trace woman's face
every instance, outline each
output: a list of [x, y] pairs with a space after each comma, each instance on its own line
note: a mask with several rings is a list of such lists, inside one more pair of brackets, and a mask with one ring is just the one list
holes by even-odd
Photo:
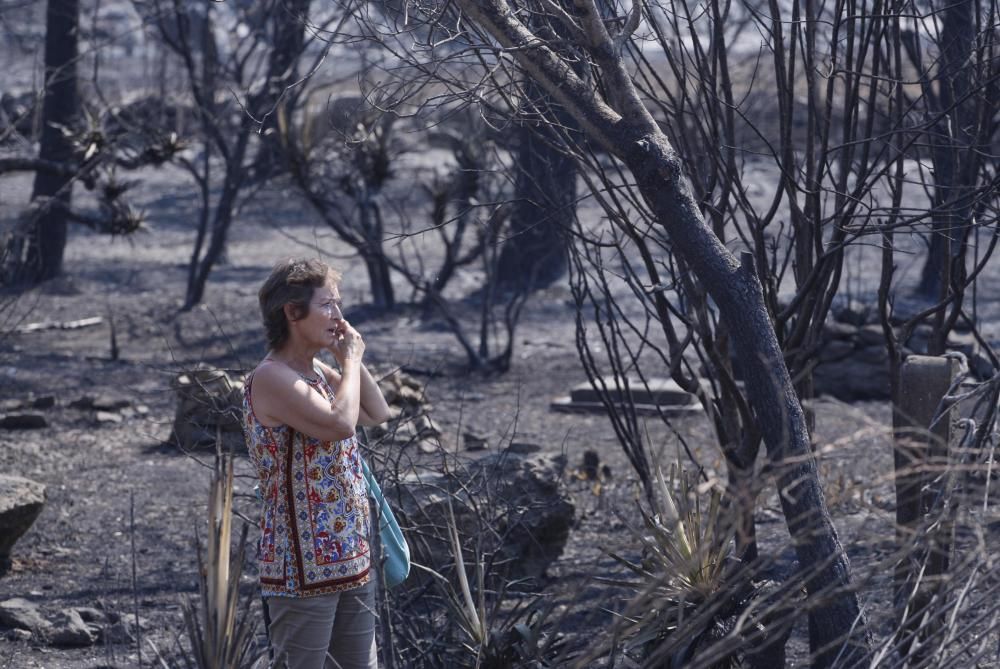
[[339, 291], [336, 285], [329, 283], [322, 287], [315, 289], [309, 305], [309, 312], [307, 316], [290, 323], [304, 341], [312, 345], [325, 348], [333, 344], [339, 332], [343, 318]]

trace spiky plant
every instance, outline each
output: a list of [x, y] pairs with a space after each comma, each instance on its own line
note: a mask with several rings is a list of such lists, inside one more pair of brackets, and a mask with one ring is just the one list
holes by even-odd
[[[449, 500], [446, 523], [454, 568], [454, 580], [426, 566], [415, 564], [417, 568], [432, 576], [441, 591], [449, 614], [448, 619], [457, 625], [464, 638], [460, 643], [462, 651], [454, 657], [457, 666], [479, 669], [545, 669], [554, 666], [561, 649], [561, 640], [552, 630], [550, 616], [554, 607], [539, 595], [526, 604], [519, 600], [512, 605], [506, 597], [506, 578], [491, 578], [482, 555], [477, 552], [474, 561], [474, 581], [470, 581], [458, 526]], [[491, 589], [486, 581], [497, 581], [499, 589]]]
[[231, 550], [233, 483], [233, 456], [217, 454], [210, 489], [208, 509], [208, 558], [204, 561], [200, 541], [197, 549], [199, 569], [199, 596], [185, 601], [182, 606], [185, 625], [191, 654], [182, 656], [186, 669], [244, 669], [252, 666], [262, 654], [255, 651], [256, 622], [250, 614], [250, 598], [240, 599], [239, 584], [242, 573], [242, 560], [247, 540], [248, 525], [243, 524], [237, 550], [234, 555]]
[[[669, 667], [685, 666], [706, 641], [714, 639], [721, 620], [732, 613], [734, 599], [727, 590], [725, 568], [735, 533], [731, 524], [720, 523], [721, 493], [717, 485], [706, 484], [698, 485], [689, 473], [672, 468], [668, 482], [660, 469], [656, 474], [657, 496], [653, 508], [648, 510], [639, 505], [639, 513], [643, 521], [643, 529], [632, 528], [642, 548], [642, 561], [635, 562], [615, 554], [610, 554], [639, 577], [639, 581], [617, 582], [635, 588], [637, 593], [623, 614], [619, 632], [628, 651], [642, 658], [644, 666]], [[735, 659], [725, 658], [712, 664], [717, 667], [735, 666]], [[707, 508], [702, 501], [702, 497], [708, 493]]]

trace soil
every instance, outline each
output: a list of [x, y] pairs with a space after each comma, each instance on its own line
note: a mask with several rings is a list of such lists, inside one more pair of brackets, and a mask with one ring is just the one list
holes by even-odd
[[[311, 255], [319, 245], [331, 262], [346, 270], [342, 290], [349, 317], [366, 337], [368, 362], [381, 371], [400, 366], [426, 383], [434, 420], [443, 428], [445, 449], [462, 453], [465, 429], [484, 435], [493, 452], [516, 440], [567, 455], [566, 483], [576, 504], [577, 521], [562, 557], [550, 569], [546, 590], [559, 599], [562, 632], [583, 642], [608, 629], [628, 592], [593, 580], [625, 576], [608, 551], [635, 556], [639, 549], [623, 518], [635, 518], [636, 479], [605, 416], [552, 412], [549, 402], [585, 380], [574, 346], [574, 309], [568, 289], [560, 286], [542, 291], [529, 302], [517, 332], [512, 370], [492, 377], [466, 372], [461, 348], [442, 322], [406, 305], [382, 314], [368, 307], [364, 269], [278, 185], [263, 190], [241, 212], [231, 234], [226, 261], [214, 270], [203, 306], [180, 313], [193, 237], [194, 194], [181, 175], [167, 171], [145, 174], [138, 204], [148, 212], [151, 228], [129, 239], [109, 239], [75, 228], [67, 247], [64, 277], [23, 294], [0, 317], [0, 400], [54, 395], [55, 407], [43, 411], [48, 428], [0, 432], [0, 471], [30, 478], [47, 485], [46, 509], [15, 548], [12, 570], [0, 580], [0, 601], [18, 596], [37, 602], [48, 616], [72, 607], [96, 607], [144, 618], [143, 665], [152, 662], [154, 646], [167, 656], [174, 652], [182, 629], [180, 602], [196, 593], [195, 531], [203, 532], [211, 452], [184, 454], [169, 440], [176, 400], [169, 384], [177, 373], [200, 363], [240, 370], [251, 369], [264, 351], [255, 293], [275, 260], [286, 255]], [[887, 629], [887, 578], [879, 557], [892, 534], [890, 412], [883, 401], [848, 405], [822, 399], [814, 404], [820, 469], [841, 538], [848, 547], [878, 635]], [[0, 636], [0, 666], [57, 669], [136, 666], [136, 644], [105, 644], [70, 650]], [[722, 462], [703, 414], [675, 418], [670, 431], [650, 419], [650, 442], [663, 468], [686, 458], [683, 442], [711, 475], [722, 475]], [[775, 572], [787, 570], [793, 558], [776, 498], [772, 493], [761, 498], [758, 516], [763, 551], [775, 558]], [[127, 400], [120, 423], [100, 420], [95, 411], [72, 406], [85, 395]], [[611, 474], [599, 487], [574, 475], [586, 450], [596, 451]], [[100, 325], [73, 330], [14, 331], [27, 323], [74, 320], [100, 316]], [[237, 506], [245, 515], [254, 516], [247, 459], [240, 457]], [[789, 666], [805, 666], [804, 629], [796, 629], [789, 647]], [[456, 294], [471, 291], [477, 278], [466, 273], [452, 287]], [[5, 179], [6, 193], [23, 193], [24, 179]]]

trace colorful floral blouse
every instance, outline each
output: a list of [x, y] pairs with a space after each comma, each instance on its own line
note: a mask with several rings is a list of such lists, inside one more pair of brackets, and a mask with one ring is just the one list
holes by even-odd
[[[357, 440], [354, 436], [338, 442], [321, 441], [294, 430], [289, 425], [263, 426], [254, 414], [250, 398], [252, 373], [244, 390], [244, 432], [250, 456], [256, 468], [263, 500], [260, 523], [261, 535], [258, 550], [261, 589], [264, 596], [306, 597], [351, 589], [367, 583], [370, 578], [370, 511]], [[333, 391], [321, 374], [318, 380], [303, 379], [332, 402]]]

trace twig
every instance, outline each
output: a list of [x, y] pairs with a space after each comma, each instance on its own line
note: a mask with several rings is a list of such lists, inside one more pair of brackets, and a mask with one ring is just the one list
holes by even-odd
[[134, 489], [130, 489], [130, 530], [131, 552], [132, 585], [134, 609], [135, 629], [135, 633], [138, 667], [142, 668], [142, 633], [140, 624], [139, 609], [139, 603], [137, 585], [137, 557], [135, 543], [134, 491]]

